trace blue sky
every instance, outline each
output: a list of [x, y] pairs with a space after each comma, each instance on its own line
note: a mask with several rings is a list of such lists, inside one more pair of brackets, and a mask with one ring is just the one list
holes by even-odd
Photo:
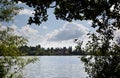
[[27, 26], [27, 21], [30, 15], [31, 16], [32, 16], [33, 10], [33, 9], [28, 7], [25, 5], [21, 3], [19, 5], [25, 8], [19, 12], [21, 13], [18, 14], [18, 15], [14, 17], [14, 21], [13, 22], [5, 23], [2, 25], [12, 27], [14, 29], [14, 33], [17, 35], [21, 35], [25, 37], [29, 40], [28, 45], [32, 46], [39, 45], [39, 44], [43, 47], [47, 48], [48, 47], [65, 47], [63, 46], [67, 47], [72, 46], [73, 48], [76, 44], [74, 43], [74, 39], [76, 38], [80, 38], [78, 39], [85, 41], [83, 42], [87, 42], [88, 38], [86, 35], [89, 31], [95, 32], [93, 31], [95, 31], [91, 26], [91, 21], [77, 21], [69, 22], [61, 20], [56, 20], [54, 15], [53, 13], [53, 9], [49, 9], [48, 11], [49, 17], [47, 22], [43, 22], [40, 26], [34, 25], [36, 24], [28, 25]]

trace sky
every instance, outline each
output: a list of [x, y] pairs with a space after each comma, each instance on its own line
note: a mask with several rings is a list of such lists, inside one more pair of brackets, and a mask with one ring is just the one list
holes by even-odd
[[87, 42], [89, 40], [86, 34], [89, 32], [93, 32], [96, 30], [91, 27], [91, 21], [77, 21], [69, 22], [61, 20], [56, 20], [56, 19], [53, 13], [53, 9], [49, 9], [48, 12], [49, 15], [48, 20], [47, 22], [44, 22], [40, 25], [39, 26], [34, 24], [30, 25], [27, 24], [28, 20], [29, 17], [32, 16], [33, 10], [32, 8], [26, 6], [25, 4], [20, 3], [17, 5], [24, 7], [24, 9], [20, 11], [18, 15], [14, 17], [14, 21], [12, 22], [1, 24], [4, 26], [2, 27], [8, 26], [14, 29], [14, 31], [15, 35], [19, 35], [24, 37], [28, 39], [29, 40], [28, 44], [29, 46], [33, 46], [40, 45], [45, 48], [52, 47], [54, 48], [59, 47], [67, 47], [72, 46], [73, 48], [77, 45], [74, 41], [74, 39], [78, 38], [82, 41]]

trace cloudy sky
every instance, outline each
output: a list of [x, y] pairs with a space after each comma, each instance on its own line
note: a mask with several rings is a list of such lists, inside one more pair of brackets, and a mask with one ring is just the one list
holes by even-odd
[[33, 10], [33, 9], [28, 7], [21, 3], [19, 5], [25, 8], [19, 12], [21, 13], [19, 13], [16, 17], [15, 15], [14, 20], [13, 22], [5, 23], [1, 24], [4, 26], [8, 26], [13, 28], [14, 29], [14, 33], [17, 35], [21, 35], [25, 37], [29, 40], [28, 45], [32, 46], [39, 45], [39, 44], [43, 47], [47, 48], [48, 47], [62, 47], [67, 46], [65, 47], [73, 46], [73, 48], [76, 44], [74, 43], [74, 39], [79, 38], [79, 39], [85, 41], [85, 43], [88, 39], [86, 35], [89, 31], [95, 32], [94, 31], [96, 30], [92, 29], [91, 25], [91, 21], [77, 21], [69, 22], [61, 20], [56, 20], [54, 14], [53, 15], [53, 10], [51, 9], [48, 10], [49, 17], [47, 22], [42, 23], [40, 26], [34, 25], [36, 24], [28, 25], [27, 26], [27, 21], [30, 15], [31, 16], [32, 16]]

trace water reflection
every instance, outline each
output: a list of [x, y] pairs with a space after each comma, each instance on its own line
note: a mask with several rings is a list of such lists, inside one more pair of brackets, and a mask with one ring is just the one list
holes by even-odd
[[86, 72], [85, 74], [83, 67], [83, 63], [79, 60], [81, 59], [77, 57], [79, 56], [41, 56], [37, 58], [41, 59], [34, 64], [31, 64], [27, 66], [23, 73], [24, 73], [25, 78], [85, 78], [86, 76]]

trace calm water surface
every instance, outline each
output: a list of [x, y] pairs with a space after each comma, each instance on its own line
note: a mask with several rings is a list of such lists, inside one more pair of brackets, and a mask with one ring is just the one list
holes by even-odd
[[80, 58], [77, 57], [79, 56], [39, 56], [38, 59], [39, 57], [39, 61], [35, 62], [34, 64], [30, 64], [26, 66], [25, 70], [23, 71], [24, 75], [25, 78], [84, 78], [88, 75], [84, 72], [84, 68], [83, 68], [84, 66], [82, 62], [81, 63]]

